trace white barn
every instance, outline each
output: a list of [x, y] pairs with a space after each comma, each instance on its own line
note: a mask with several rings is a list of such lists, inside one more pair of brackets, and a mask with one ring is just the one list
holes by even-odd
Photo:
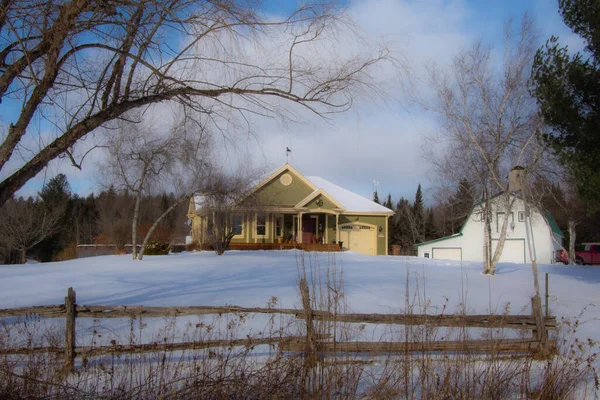
[[[459, 233], [446, 237], [417, 244], [418, 256], [428, 258], [473, 261], [483, 261], [484, 225], [482, 218], [482, 203], [475, 206], [463, 225]], [[528, 242], [525, 219], [525, 203], [521, 198], [510, 195], [514, 202], [509, 218], [506, 239], [500, 262], [526, 263], [531, 262], [528, 246]], [[533, 237], [534, 251], [538, 263], [546, 264], [555, 263], [555, 251], [559, 249], [564, 237], [562, 232], [549, 212], [543, 215], [534, 207], [530, 207]], [[492, 254], [494, 253], [502, 226], [505, 212], [499, 201], [504, 197], [499, 195], [492, 198], [492, 222], [491, 226], [492, 240]]]

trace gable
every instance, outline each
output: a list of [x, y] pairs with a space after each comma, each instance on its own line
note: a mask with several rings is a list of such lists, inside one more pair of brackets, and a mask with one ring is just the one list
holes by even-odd
[[338, 206], [331, 201], [328, 197], [321, 194], [320, 194], [306, 204], [305, 207], [309, 209], [328, 209], [330, 210], [334, 208], [338, 208]]
[[254, 199], [260, 204], [272, 206], [277, 206], [294, 207], [300, 201], [305, 198], [315, 190], [305, 182], [305, 179], [290, 169], [284, 169], [271, 178], [268, 182], [264, 183], [253, 195]]

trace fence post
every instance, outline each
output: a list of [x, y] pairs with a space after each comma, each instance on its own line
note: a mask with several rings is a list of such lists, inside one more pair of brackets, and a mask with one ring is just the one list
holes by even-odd
[[542, 312], [541, 298], [537, 295], [531, 298], [532, 311], [532, 315], [535, 321], [536, 325], [536, 329], [532, 330], [533, 337], [538, 343], [538, 354], [543, 357], [547, 356], [546, 355], [547, 336], [546, 325], [545, 327], [546, 322]]
[[306, 323], [306, 355], [308, 364], [312, 366], [316, 364], [316, 353], [314, 333], [313, 318], [313, 314], [310, 303], [309, 288], [306, 279], [301, 279], [300, 284], [302, 303], [304, 311]]
[[76, 292], [70, 287], [65, 298], [66, 317], [65, 338], [65, 370], [69, 372], [73, 371], [76, 353], [75, 352], [75, 331], [76, 305]]

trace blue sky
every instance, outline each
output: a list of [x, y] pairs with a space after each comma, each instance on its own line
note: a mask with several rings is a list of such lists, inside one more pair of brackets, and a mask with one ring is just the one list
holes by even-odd
[[[370, 198], [374, 180], [379, 181], [380, 199], [390, 193], [396, 201], [400, 196], [412, 198], [420, 182], [428, 195], [433, 190], [429, 178], [429, 167], [422, 157], [427, 135], [437, 130], [435, 118], [409, 105], [400, 90], [403, 78], [381, 77], [389, 80], [391, 100], [382, 102], [366, 98], [357, 100], [357, 107], [346, 114], [337, 116], [327, 123], [317, 118], [298, 124], [281, 125], [272, 120], [254, 120], [254, 131], [259, 142], [252, 138], [239, 142], [236, 149], [224, 149], [223, 163], [234, 168], [240, 158], [249, 154], [255, 166], [263, 166], [267, 169], [275, 169], [285, 162], [285, 147], [292, 147], [290, 163], [303, 174], [320, 176]], [[525, 11], [532, 15], [540, 32], [540, 45], [553, 34], [561, 37], [561, 41], [576, 50], [581, 49], [579, 41], [564, 25], [558, 13], [557, 0], [460, 1], [427, 0], [413, 1], [391, 0], [358, 0], [346, 2], [346, 6], [365, 38], [375, 43], [385, 41], [396, 56], [407, 61], [407, 68], [413, 76], [419, 77], [426, 62], [434, 61], [443, 66], [449, 62], [454, 54], [479, 39], [492, 45], [498, 45], [501, 41], [505, 21], [509, 18], [519, 20]], [[44, 182], [59, 172], [66, 173], [74, 191], [82, 195], [100, 191], [98, 171], [93, 162], [103, 156], [98, 152], [84, 164], [84, 171], [78, 171], [63, 160], [54, 162], [27, 185], [19, 194], [26, 195], [35, 194]], [[265, 2], [265, 13], [284, 15], [298, 2], [270, 0]], [[0, 109], [5, 121], [12, 122], [6, 103]], [[91, 136], [90, 142], [99, 138]]]

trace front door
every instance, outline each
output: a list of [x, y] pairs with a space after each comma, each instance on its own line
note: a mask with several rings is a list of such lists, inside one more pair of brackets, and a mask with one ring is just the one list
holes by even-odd
[[302, 220], [302, 243], [312, 243], [313, 241], [313, 237], [316, 232], [316, 221], [314, 218], [308, 217], [304, 217]]

